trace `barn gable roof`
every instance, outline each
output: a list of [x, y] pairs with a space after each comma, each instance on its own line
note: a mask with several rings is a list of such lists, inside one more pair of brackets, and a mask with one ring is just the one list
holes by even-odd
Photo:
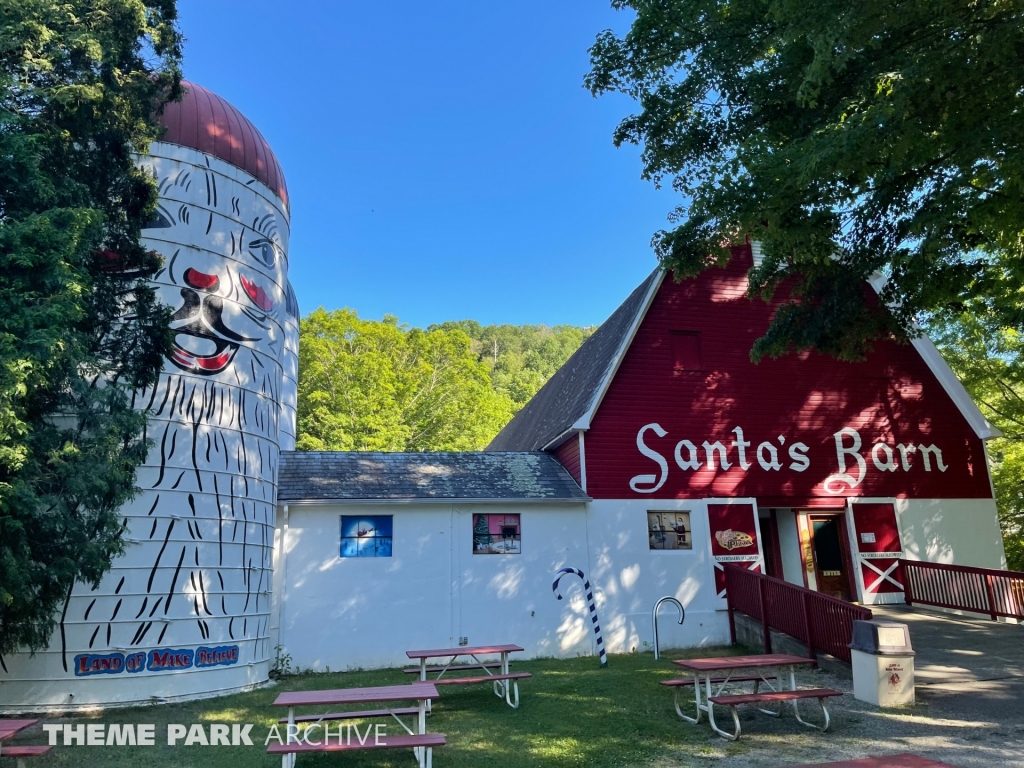
[[573, 431], [588, 429], [593, 414], [663, 278], [665, 272], [659, 267], [648, 276], [518, 413], [487, 447], [486, 451], [534, 451], [556, 447]]
[[[553, 450], [574, 433], [587, 430], [620, 364], [663, 281], [665, 272], [659, 267], [647, 277], [511, 421], [487, 446], [486, 451]], [[930, 340], [924, 334], [912, 340], [912, 346], [931, 371], [977, 436], [983, 440], [1001, 436], [1002, 432], [988, 421]], [[879, 285], [872, 280], [871, 285], [877, 292]], [[759, 255], [755, 247], [753, 257]]]
[[288, 452], [282, 452], [279, 475], [278, 502], [284, 504], [309, 503], [348, 503], [422, 501], [454, 502], [582, 502], [590, 499], [555, 458], [542, 452], [449, 452], [395, 453], [373, 452]]

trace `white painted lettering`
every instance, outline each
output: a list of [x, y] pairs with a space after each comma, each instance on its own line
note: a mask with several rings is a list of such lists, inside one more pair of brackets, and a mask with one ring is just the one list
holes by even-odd
[[[854, 488], [862, 482], [866, 474], [867, 469], [866, 462], [859, 452], [862, 445], [861, 437], [857, 431], [848, 427], [840, 430], [834, 434], [839, 472], [829, 477], [825, 482], [825, 489], [832, 493], [840, 493], [843, 489], [840, 483], [846, 484], [850, 488]], [[858, 475], [855, 477], [847, 473], [847, 455], [853, 459], [858, 469]], [[850, 447], [845, 446], [845, 437], [850, 437], [852, 441]]]
[[384, 724], [376, 724], [374, 728], [374, 740], [375, 746], [379, 746], [381, 744], [381, 740], [382, 736], [386, 736], [386, 733], [381, 732], [387, 728]]
[[178, 724], [169, 724], [167, 730], [167, 746], [176, 746], [176, 741], [183, 738], [186, 736], [187, 730], [184, 725]]
[[911, 462], [908, 455], [917, 451], [916, 447], [912, 444], [898, 444], [897, 448], [900, 454], [902, 467], [904, 471], [909, 471], [911, 468]]
[[81, 724], [76, 726], [67, 725], [64, 725], [63, 742], [64, 746], [70, 746], [73, 741], [77, 745], [85, 745], [85, 726]]
[[[697, 454], [697, 448], [690, 440], [682, 440], [675, 445], [674, 453], [674, 457], [677, 464], [682, 470], [698, 470], [702, 465]], [[684, 446], [687, 450], [689, 455], [686, 460], [683, 459], [681, 450]]]
[[810, 462], [807, 454], [809, 447], [805, 444], [801, 442], [796, 442], [789, 447], [788, 452], [791, 461], [789, 468], [798, 472], [802, 472], [809, 468]]
[[732, 466], [727, 457], [727, 448], [719, 441], [712, 443], [704, 440], [703, 447], [705, 450], [707, 465], [708, 469], [715, 469], [715, 454], [717, 453], [720, 465], [723, 470], [727, 470]]
[[752, 444], [748, 441], [744, 440], [744, 434], [742, 428], [738, 426], [732, 429], [736, 436], [731, 445], [737, 449], [738, 453], [738, 464], [743, 471], [748, 470], [751, 464], [746, 457], [746, 448]]
[[104, 746], [104, 734], [105, 726], [102, 724], [88, 724], [86, 727], [87, 735], [86, 744], [90, 746]]
[[933, 454], [936, 461], [936, 465], [941, 472], [945, 472], [948, 468], [943, 462], [941, 450], [933, 444], [929, 446], [919, 445], [918, 448], [923, 459], [926, 473], [931, 471], [931, 458]]
[[[772, 443], [767, 442], [763, 442], [758, 445], [757, 452], [757, 460], [762, 469], [769, 471], [777, 471], [782, 469], [781, 465], [778, 460], [778, 452], [776, 448]], [[767, 453], [770, 458], [765, 458]]]
[[[267, 746], [271, 740], [275, 740], [278, 744], [282, 744], [283, 740], [281, 736], [277, 725], [275, 724], [271, 726], [263, 746]], [[232, 744], [235, 746], [239, 745], [236, 739], [237, 734], [233, 734]], [[237, 723], [235, 727], [237, 730]]]
[[[653, 431], [658, 437], [665, 437], [667, 433], [658, 423], [652, 423], [644, 426], [639, 430], [636, 440], [637, 447], [641, 454], [657, 463], [660, 470], [660, 477], [652, 474], [642, 474], [634, 476], [630, 481], [630, 487], [634, 492], [643, 493], [653, 493], [660, 489], [667, 480], [668, 472], [668, 464], [665, 458], [659, 453], [648, 447], [644, 442], [644, 435], [649, 430]], [[650, 487], [642, 487], [640, 486], [654, 484]]]
[[[873, 444], [871, 454], [872, 461], [877, 470], [884, 471], [895, 472], [898, 468], [895, 462], [894, 452], [888, 444], [881, 442]], [[880, 454], [884, 454], [884, 462], [882, 458]]]

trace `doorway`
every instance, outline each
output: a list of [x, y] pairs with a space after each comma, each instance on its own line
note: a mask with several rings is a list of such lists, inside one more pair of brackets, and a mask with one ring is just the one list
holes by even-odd
[[808, 514], [809, 552], [810, 557], [806, 558], [807, 564], [812, 567], [817, 591], [845, 600], [850, 601], [853, 595], [851, 562], [845, 518], [843, 514]]

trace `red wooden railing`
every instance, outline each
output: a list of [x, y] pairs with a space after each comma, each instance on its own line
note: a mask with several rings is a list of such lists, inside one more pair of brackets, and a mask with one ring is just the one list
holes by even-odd
[[1002, 616], [1024, 620], [1024, 573], [992, 569], [931, 563], [901, 559], [900, 564], [903, 575], [905, 601], [909, 606], [915, 603], [988, 614], [993, 621]]
[[848, 663], [852, 660], [849, 647], [852, 637], [852, 621], [857, 620], [870, 620], [873, 614], [869, 609], [774, 578], [732, 565], [724, 566], [731, 638], [736, 643], [734, 612], [739, 611], [759, 621], [762, 626], [765, 653], [772, 653], [770, 629], [778, 630], [806, 644], [809, 657], [813, 659], [820, 650]]

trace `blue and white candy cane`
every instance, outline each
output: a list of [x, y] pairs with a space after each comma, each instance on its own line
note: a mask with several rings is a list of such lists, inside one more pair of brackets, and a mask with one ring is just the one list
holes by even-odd
[[563, 567], [557, 573], [552, 585], [552, 589], [558, 600], [562, 600], [562, 596], [557, 591], [558, 584], [563, 575], [571, 573], [580, 577], [583, 581], [594, 631], [601, 665], [606, 666], [607, 660], [592, 589], [582, 570], [570, 567]]

